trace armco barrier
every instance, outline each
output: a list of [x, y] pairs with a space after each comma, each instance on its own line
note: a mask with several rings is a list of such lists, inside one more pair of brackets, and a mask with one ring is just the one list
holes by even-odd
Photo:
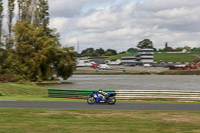
[[117, 98], [118, 99], [186, 99], [190, 100], [194, 99], [196, 100], [200, 100], [200, 91], [193, 91], [177, 90], [116, 90]]
[[[186, 99], [190, 100], [194, 99], [196, 100], [200, 100], [200, 91], [194, 91], [176, 90], [103, 90], [108, 93], [111, 92], [116, 92], [117, 95], [116, 96], [117, 99]], [[62, 89], [48, 89], [48, 95], [49, 97], [62, 98], [71, 98], [69, 97], [78, 98], [84, 98], [88, 97], [91, 93], [99, 90], [80, 90]]]
[[[97, 90], [79, 90], [63, 89], [48, 89], [48, 97], [63, 98], [71, 98], [69, 97], [76, 98], [85, 98], [89, 96], [89, 94], [90, 96], [92, 92], [99, 91]], [[103, 91], [107, 93], [111, 92], [115, 92], [115, 90], [105, 90]]]

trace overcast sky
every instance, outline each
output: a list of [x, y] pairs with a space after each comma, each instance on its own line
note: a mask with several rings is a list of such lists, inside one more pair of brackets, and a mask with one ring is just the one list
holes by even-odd
[[185, 46], [196, 47], [200, 47], [200, 0], [49, 0], [51, 18], [50, 23], [50, 28], [56, 28], [60, 35], [62, 45], [67, 46], [75, 46], [77, 51], [77, 41], [81, 42], [79, 52], [88, 47], [108, 49], [109, 48], [115, 49], [119, 52], [124, 51], [131, 47], [136, 47], [139, 41], [147, 38], [151, 40], [156, 48], [163, 48], [166, 41], [170, 47], [181, 47]]

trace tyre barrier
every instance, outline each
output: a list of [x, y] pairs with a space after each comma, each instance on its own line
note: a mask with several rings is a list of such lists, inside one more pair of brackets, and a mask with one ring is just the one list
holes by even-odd
[[[194, 91], [176, 90], [105, 90], [103, 91], [107, 93], [111, 92], [115, 92], [116, 94], [116, 99], [155, 99], [179, 99], [196, 100], [200, 100], [200, 91]], [[86, 98], [90, 96], [92, 92], [99, 91], [97, 90], [80, 90], [62, 89], [48, 89], [48, 97], [63, 98]]]

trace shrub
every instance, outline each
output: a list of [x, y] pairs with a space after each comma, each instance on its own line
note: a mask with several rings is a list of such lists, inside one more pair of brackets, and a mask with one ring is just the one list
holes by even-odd
[[19, 79], [7, 76], [0, 76], [0, 82], [18, 82], [19, 80]]
[[4, 96], [2, 92], [0, 90], [0, 96]]

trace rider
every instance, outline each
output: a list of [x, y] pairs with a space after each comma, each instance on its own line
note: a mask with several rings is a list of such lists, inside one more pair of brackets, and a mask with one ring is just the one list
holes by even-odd
[[99, 94], [97, 95], [102, 97], [102, 100], [105, 100], [105, 97], [107, 93], [106, 93], [101, 89], [99, 89], [98, 93]]

